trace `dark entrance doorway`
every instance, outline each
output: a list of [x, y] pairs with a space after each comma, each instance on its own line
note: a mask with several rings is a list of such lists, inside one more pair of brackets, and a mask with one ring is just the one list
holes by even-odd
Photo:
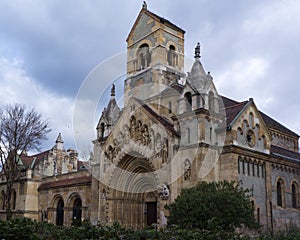
[[82, 214], [82, 202], [80, 198], [78, 198], [74, 201], [73, 210], [73, 221], [80, 222], [81, 222]]
[[157, 202], [148, 202], [146, 203], [147, 209], [147, 226], [151, 226], [153, 223], [157, 223]]
[[57, 202], [56, 217], [56, 225], [62, 226], [64, 221], [64, 203], [62, 199], [59, 199], [58, 204]]

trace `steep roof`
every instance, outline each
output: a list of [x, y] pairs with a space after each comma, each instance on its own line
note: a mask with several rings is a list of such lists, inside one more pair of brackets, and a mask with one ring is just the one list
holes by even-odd
[[176, 93], [181, 94], [184, 88], [184, 86], [177, 83], [172, 83], [171, 85], [162, 91], [161, 95], [165, 95], [172, 94]]
[[135, 98], [134, 99], [135, 101], [140, 104], [143, 109], [147, 112], [156, 120], [160, 123], [162, 124], [162, 126], [174, 135], [179, 137], [181, 135], [174, 129], [174, 125], [173, 125], [167, 120], [163, 117], [157, 114], [149, 105], [145, 104], [142, 100]]
[[244, 108], [247, 105], [248, 101], [243, 101], [245, 102], [237, 103], [236, 104], [226, 107], [225, 104], [223, 105], [225, 106], [226, 118], [227, 125], [230, 125], [232, 122], [237, 116]]
[[279, 157], [287, 158], [291, 160], [294, 160], [300, 162], [300, 153], [288, 150], [277, 146], [271, 145], [271, 153], [276, 156]]
[[79, 176], [81, 177], [63, 179], [57, 180], [55, 177], [55, 180], [50, 182], [42, 183], [38, 189], [38, 191], [45, 190], [53, 188], [68, 187], [82, 185], [87, 185], [91, 184], [92, 178], [92, 176]]
[[116, 85], [112, 84], [111, 95], [110, 101], [109, 101], [107, 106], [102, 112], [101, 116], [97, 125], [97, 129], [101, 128], [100, 127], [100, 124], [103, 119], [108, 123], [114, 125], [120, 115], [121, 110], [120, 109], [115, 98], [115, 86]]
[[[227, 120], [227, 124], [230, 124], [234, 118], [238, 115], [243, 108], [249, 101], [245, 101], [241, 102], [236, 101], [223, 96], [221, 96], [222, 98], [226, 113]], [[259, 111], [264, 121], [268, 128], [277, 130], [294, 136], [298, 138], [300, 136], [275, 120], [261, 111]]]
[[264, 113], [262, 112], [259, 113], [262, 115], [262, 116], [265, 122], [268, 127], [285, 133], [292, 135], [296, 137], [298, 137], [300, 136], [283, 125], [273, 119]]
[[24, 155], [26, 154], [22, 154], [21, 153], [20, 158], [24, 167], [27, 168], [32, 168], [41, 162], [48, 154], [50, 150], [46, 150], [46, 151], [30, 156]]
[[136, 25], [140, 18], [142, 14], [146, 14], [159, 22], [175, 30], [183, 33], [184, 35], [185, 31], [184, 30], [174, 24], [170, 21], [148, 10], [147, 11], [147, 7], [144, 7], [144, 5], [140, 12], [131, 30], [126, 39], [127, 42], [131, 34], [134, 30]]

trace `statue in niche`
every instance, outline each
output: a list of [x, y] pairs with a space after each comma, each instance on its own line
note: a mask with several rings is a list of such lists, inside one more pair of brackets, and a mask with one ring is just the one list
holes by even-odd
[[143, 133], [143, 143], [144, 145], [148, 145], [149, 143], [149, 139], [150, 141], [149, 137], [149, 133], [148, 128], [145, 124], [143, 127], [142, 135]]
[[150, 149], [154, 150], [154, 134], [155, 136], [153, 129], [150, 130], [149, 139]]
[[127, 125], [125, 125], [124, 128], [124, 143], [127, 144], [129, 143], [130, 134], [129, 129]]
[[187, 158], [184, 162], [184, 179], [185, 181], [190, 180], [191, 174], [191, 164], [189, 160]]
[[168, 140], [166, 137], [163, 142], [163, 145], [161, 150], [162, 162], [163, 163], [167, 162], [168, 156]]
[[118, 143], [116, 139], [114, 139], [113, 142], [113, 146], [112, 150], [113, 154], [113, 158], [117, 156], [117, 155], [120, 150], [120, 147], [119, 149]]
[[122, 132], [119, 132], [118, 135], [117, 139], [118, 143], [118, 145], [122, 145], [123, 143], [124, 137]]
[[161, 157], [161, 153], [162, 147], [161, 138], [159, 134], [158, 133], [156, 140], [156, 151], [159, 157], [160, 155]]
[[108, 160], [109, 159], [111, 162], [113, 159], [113, 147], [110, 145], [109, 144], [107, 151], [106, 150], [105, 154]]
[[141, 121], [138, 121], [136, 129], [136, 140], [142, 142], [143, 133], [143, 129]]
[[136, 139], [136, 121], [134, 117], [132, 116], [130, 120], [130, 136], [132, 139]]

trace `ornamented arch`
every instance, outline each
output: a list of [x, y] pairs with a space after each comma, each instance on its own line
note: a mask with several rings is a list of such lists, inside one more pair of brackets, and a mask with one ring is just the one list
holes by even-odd
[[120, 157], [117, 166], [112, 173], [110, 181], [115, 188], [110, 190], [106, 200], [110, 209], [111, 216], [109, 218], [112, 222], [117, 221], [123, 224], [130, 226], [142, 227], [157, 222], [157, 197], [158, 179], [155, 172], [154, 164], [144, 155], [135, 151], [130, 151], [127, 153], [123, 152], [117, 157]]
[[156, 190], [158, 187], [158, 179], [155, 173], [155, 168], [152, 162], [148, 159], [142, 154], [135, 151], [131, 151], [127, 154], [123, 152], [118, 156], [120, 157], [118, 162], [117, 167], [112, 173], [110, 181], [119, 181], [113, 183], [113, 186], [117, 186], [117, 189], [123, 192], [138, 193], [150, 192]]
[[51, 206], [52, 208], [56, 208], [57, 205], [59, 200], [61, 199], [64, 200], [62, 195], [60, 194], [56, 194], [52, 199]]

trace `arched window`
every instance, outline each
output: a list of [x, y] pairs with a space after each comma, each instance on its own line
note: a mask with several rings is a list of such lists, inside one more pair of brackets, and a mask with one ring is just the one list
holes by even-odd
[[292, 199], [292, 206], [293, 208], [297, 208], [297, 185], [298, 184], [294, 183], [292, 185], [292, 191], [291, 195]]
[[63, 199], [59, 199], [57, 204], [56, 213], [56, 225], [62, 226], [64, 221], [64, 203]]
[[192, 109], [192, 97], [190, 92], [186, 92], [188, 93], [185, 93], [184, 98], [185, 96], [186, 104], [186, 111], [191, 111]]
[[143, 44], [139, 47], [137, 57], [138, 55], [138, 70], [141, 70], [146, 68], [149, 67], [151, 60], [151, 55], [149, 49], [149, 45], [147, 44]]
[[277, 183], [277, 205], [282, 207], [283, 205], [283, 186], [284, 188], [282, 181], [283, 180], [278, 180]]
[[172, 102], [170, 100], [168, 103], [168, 112], [171, 113], [172, 113]]
[[177, 66], [178, 62], [178, 57], [176, 53], [175, 48], [173, 45], [170, 45], [168, 52], [168, 56], [167, 57], [168, 63], [169, 65], [175, 67], [173, 66]]
[[80, 222], [81, 222], [82, 216], [82, 202], [80, 198], [76, 198], [74, 202], [73, 209], [73, 221]]
[[105, 125], [106, 124], [102, 123], [100, 125], [100, 137], [103, 138], [104, 136], [105, 129]]

